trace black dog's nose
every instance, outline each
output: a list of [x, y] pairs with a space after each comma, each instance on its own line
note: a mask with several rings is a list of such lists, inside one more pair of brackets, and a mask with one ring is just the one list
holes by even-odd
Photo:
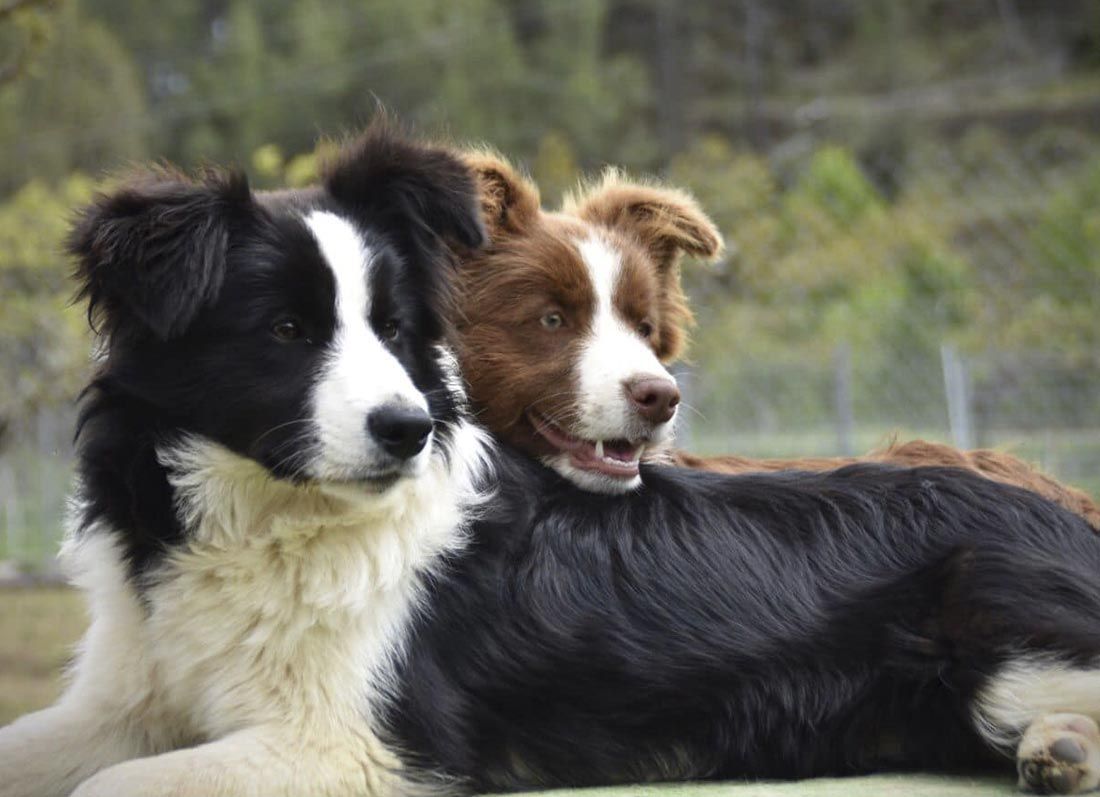
[[423, 409], [397, 405], [386, 405], [371, 412], [367, 418], [367, 429], [385, 452], [396, 458], [408, 459], [419, 453], [424, 447], [432, 428], [431, 418]]

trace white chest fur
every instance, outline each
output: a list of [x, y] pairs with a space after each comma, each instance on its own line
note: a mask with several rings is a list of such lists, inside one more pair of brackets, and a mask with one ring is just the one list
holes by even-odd
[[259, 467], [219, 450], [195, 446], [175, 451], [168, 459], [181, 508], [193, 539], [169, 560], [159, 584], [149, 591], [150, 613], [148, 630], [159, 681], [176, 712], [188, 715], [201, 733], [219, 736], [245, 724], [294, 721], [294, 714], [307, 714], [307, 722], [346, 724], [367, 713], [386, 685], [394, 657], [399, 654], [406, 622], [417, 601], [420, 578], [441, 553], [461, 543], [462, 497], [438, 458], [420, 478], [395, 487], [386, 496], [334, 495], [315, 487], [293, 486], [271, 480]]
[[[0, 739], [0, 757], [46, 749], [37, 738], [52, 735], [59, 726], [77, 729], [84, 760], [43, 792], [63, 794], [93, 772], [110, 767], [85, 783], [80, 794], [108, 794], [125, 782], [148, 793], [178, 793], [179, 783], [194, 783], [195, 794], [357, 794], [404, 794], [397, 760], [378, 742], [373, 721], [386, 695], [410, 615], [416, 610], [422, 579], [444, 552], [462, 545], [464, 521], [479, 499], [474, 488], [486, 453], [480, 432], [462, 425], [449, 462], [437, 452], [421, 474], [374, 496], [359, 489], [295, 485], [273, 479], [260, 466], [209, 442], [197, 440], [161, 453], [187, 534], [187, 543], [168, 553], [140, 592], [127, 577], [119, 538], [111, 528], [94, 527], [72, 537], [65, 552], [75, 583], [86, 591], [93, 617], [67, 692], [57, 706], [10, 727]], [[28, 783], [53, 782], [51, 761], [44, 754], [39, 771], [28, 769]]]

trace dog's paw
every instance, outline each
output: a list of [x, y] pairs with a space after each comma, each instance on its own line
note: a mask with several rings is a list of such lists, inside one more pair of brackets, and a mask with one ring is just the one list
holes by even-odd
[[1017, 750], [1017, 766], [1020, 787], [1029, 792], [1041, 794], [1079, 794], [1095, 790], [1100, 784], [1100, 728], [1093, 719], [1079, 714], [1051, 714], [1035, 720], [1024, 735]]

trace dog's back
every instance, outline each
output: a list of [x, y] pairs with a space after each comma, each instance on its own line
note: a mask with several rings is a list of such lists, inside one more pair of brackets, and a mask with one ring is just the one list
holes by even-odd
[[[1100, 652], [1100, 542], [1081, 519], [1026, 491], [951, 469], [904, 470], [864, 464], [829, 473], [731, 477], [667, 468], [647, 469], [643, 491], [625, 498], [591, 495], [516, 457], [507, 460], [499, 507], [476, 527], [475, 544], [455, 562], [433, 593], [434, 614], [414, 634], [399, 721], [407, 744], [486, 790], [722, 777], [796, 777], [891, 767], [960, 768], [997, 761], [997, 743], [1014, 744], [1041, 707], [1008, 723], [997, 690], [1001, 674], [1023, 667], [1041, 682], [1050, 667], [1069, 667], [1076, 677], [1100, 686], [1100, 673], [1089, 669]], [[1100, 689], [1086, 711], [1100, 713]]]

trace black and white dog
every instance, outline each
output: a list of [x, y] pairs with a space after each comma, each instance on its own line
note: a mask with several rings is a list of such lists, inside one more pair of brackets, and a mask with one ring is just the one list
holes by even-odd
[[85, 393], [79, 435], [79, 488], [64, 556], [90, 603], [92, 619], [66, 692], [56, 705], [0, 729], [0, 794], [4, 797], [167, 795], [393, 795], [414, 789], [376, 734], [378, 709], [424, 576], [442, 554], [459, 545], [486, 448], [480, 433], [464, 419], [453, 361], [443, 347], [444, 239], [475, 247], [483, 238], [474, 185], [464, 166], [442, 150], [418, 146], [379, 126], [349, 147], [314, 190], [254, 193], [240, 174], [209, 174], [195, 181], [162, 170], [133, 179], [85, 211], [71, 237], [79, 282], [103, 334], [97, 375]]
[[889, 769], [952, 770], [1004, 765], [1015, 750], [1023, 787], [1070, 794], [1097, 788], [1100, 776], [1100, 539], [1083, 520], [1034, 494], [957, 470], [859, 465], [826, 474], [782, 474], [730, 477], [664, 467], [643, 468], [643, 489], [625, 496], [587, 493], [520, 453], [502, 449], [498, 455], [496, 496], [473, 528], [472, 541], [433, 582], [429, 613], [413, 632], [401, 676], [404, 692], [389, 718], [403, 744], [424, 765], [443, 768], [479, 791], [708, 778], [788, 778]]

